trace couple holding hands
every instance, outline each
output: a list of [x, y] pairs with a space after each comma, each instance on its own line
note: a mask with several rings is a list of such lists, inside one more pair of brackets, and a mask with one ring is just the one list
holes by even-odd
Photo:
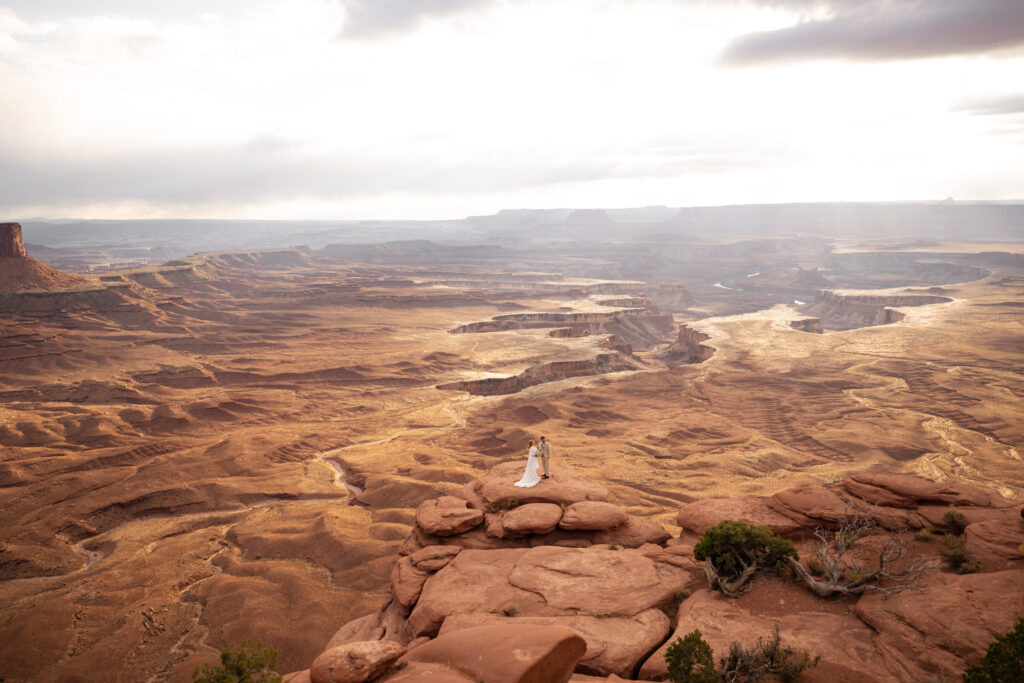
[[[535, 486], [543, 479], [549, 478], [550, 472], [550, 461], [551, 447], [545, 436], [541, 436], [538, 444], [535, 445], [533, 439], [528, 442], [529, 449], [526, 470], [521, 480], [515, 483], [515, 486], [527, 488]], [[538, 476], [538, 456], [543, 468], [543, 476]]]

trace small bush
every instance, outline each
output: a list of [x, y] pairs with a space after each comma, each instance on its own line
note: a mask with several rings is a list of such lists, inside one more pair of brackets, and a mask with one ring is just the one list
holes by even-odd
[[501, 607], [501, 613], [508, 617], [514, 617], [517, 613], [517, 606], [513, 603], [508, 603]]
[[922, 542], [929, 542], [933, 540], [934, 536], [933, 532], [927, 528], [921, 528], [916, 531], [914, 535], [915, 540]]
[[948, 537], [943, 543], [939, 551], [943, 561], [948, 568], [959, 574], [965, 574], [977, 572], [980, 568], [979, 564], [971, 555], [966, 545], [966, 541], [961, 537]]
[[950, 505], [948, 509], [943, 516], [943, 522], [957, 535], [961, 535], [964, 531], [967, 525], [966, 517], [960, 512], [956, 506]]
[[799, 654], [791, 648], [782, 646], [777, 623], [772, 637], [767, 640], [760, 638], [753, 647], [746, 649], [738, 642], [731, 643], [728, 656], [721, 659], [723, 680], [731, 682], [760, 680], [773, 674], [778, 680], [788, 683], [797, 680], [803, 671], [817, 666], [820, 660], [820, 655], [813, 656], [806, 650]]
[[614, 551], [620, 550], [620, 546], [616, 544], [610, 544], [608, 548], [609, 550]]
[[1024, 543], [1022, 543], [1017, 549], [1018, 555], [1024, 557]]
[[825, 570], [820, 561], [815, 558], [811, 558], [806, 563], [807, 570], [813, 575], [817, 577], [821, 577], [825, 576]]
[[241, 645], [228, 647], [221, 651], [221, 666], [208, 665], [196, 666], [193, 673], [193, 683], [280, 683], [283, 679], [273, 671], [277, 663], [277, 652], [270, 648], [263, 648], [260, 643], [246, 640]]
[[711, 648], [703, 639], [700, 630], [694, 630], [682, 638], [677, 638], [666, 651], [665, 658], [667, 664], [669, 681], [673, 683], [715, 683], [718, 679], [718, 675], [714, 668], [713, 652]]
[[977, 665], [968, 667], [963, 676], [964, 683], [1010, 683], [1024, 680], [1024, 616], [1017, 620], [1013, 630], [996, 638], [988, 647], [986, 652]]
[[694, 557], [700, 561], [707, 560], [718, 582], [717, 587], [730, 594], [738, 590], [755, 570], [765, 568], [779, 568], [785, 566], [785, 558], [800, 559], [793, 543], [774, 534], [768, 528], [731, 520], [725, 520], [707, 530], [694, 548]]

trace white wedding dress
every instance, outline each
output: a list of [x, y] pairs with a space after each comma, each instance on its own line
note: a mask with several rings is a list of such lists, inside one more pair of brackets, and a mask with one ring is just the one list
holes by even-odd
[[514, 484], [518, 487], [532, 487], [540, 483], [541, 479], [537, 473], [539, 463], [537, 456], [538, 450], [535, 446], [530, 448], [525, 472], [521, 480]]

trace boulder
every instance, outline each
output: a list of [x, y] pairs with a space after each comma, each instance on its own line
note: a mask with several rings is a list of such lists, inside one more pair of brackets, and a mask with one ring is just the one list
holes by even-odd
[[483, 511], [468, 508], [465, 500], [451, 496], [442, 496], [441, 498], [425, 501], [419, 505], [416, 511], [416, 522], [418, 527], [428, 534], [439, 536], [451, 536], [460, 534], [479, 525], [483, 520]]
[[406, 651], [404, 647], [392, 641], [380, 640], [350, 643], [326, 650], [315, 659], [309, 671], [311, 683], [363, 683], [379, 676], [389, 669]]
[[1012, 568], [1024, 569], [1024, 554], [1021, 549], [1024, 545], [1024, 521], [1014, 514], [970, 524], [966, 528], [964, 535], [969, 551], [987, 568], [1007, 569]]
[[600, 501], [580, 501], [569, 506], [565, 511], [558, 525], [561, 529], [569, 531], [609, 531], [625, 524], [629, 517], [625, 511], [613, 504]]
[[515, 508], [505, 513], [502, 517], [502, 525], [505, 532], [513, 534], [546, 534], [554, 531], [562, 517], [562, 507], [551, 503], [530, 503]]
[[608, 501], [610, 494], [605, 486], [576, 474], [569, 466], [552, 463], [551, 477], [530, 488], [521, 488], [513, 485], [522, 475], [523, 463], [517, 461], [498, 464], [482, 477], [466, 486], [464, 492], [459, 493], [460, 497], [473, 501], [483, 509], [507, 509], [513, 500], [520, 504], [531, 503], [552, 503], [558, 505], [567, 505], [584, 500]]
[[[570, 629], [586, 641], [586, 651], [577, 665], [576, 671], [605, 676], [617, 674], [628, 677], [639, 663], [666, 638], [670, 630], [670, 621], [661, 610], [649, 609], [631, 617], [602, 614], [598, 616], [581, 614], [566, 616], [536, 617], [515, 617], [515, 624], [554, 626]], [[466, 628], [507, 623], [507, 618], [489, 614], [469, 614], [449, 616], [440, 631], [441, 635]]]
[[459, 546], [453, 546], [436, 545], [432, 546], [427, 546], [411, 554], [410, 558], [414, 566], [418, 569], [428, 572], [434, 572], [439, 570], [448, 564], [449, 561], [463, 549]]
[[886, 598], [875, 593], [860, 597], [854, 608], [857, 615], [876, 632], [875, 644], [893, 678], [901, 680], [921, 680], [934, 677], [958, 679], [967, 665], [977, 663], [994, 637], [1010, 630], [1019, 616], [1024, 613], [1024, 571], [1005, 571], [967, 575], [935, 574], [922, 581], [922, 592], [908, 591]]
[[767, 616], [744, 608], [742, 599], [730, 599], [708, 589], [701, 589], [680, 604], [675, 632], [640, 668], [640, 678], [644, 680], [665, 680], [667, 673], [665, 654], [671, 643], [696, 629], [700, 630], [703, 638], [712, 648], [716, 662], [728, 653], [730, 643], [737, 641], [747, 648], [754, 645], [759, 638], [769, 639], [778, 623], [782, 644], [799, 652], [807, 650], [811, 655], [822, 654], [822, 660], [818, 667], [804, 675], [801, 680], [836, 680], [866, 683], [888, 678], [882, 658], [875, 650], [872, 641], [874, 632], [853, 615], [808, 611], [797, 614]]
[[628, 548], [638, 548], [646, 544], [652, 544], [659, 545], [669, 540], [671, 535], [663, 526], [654, 520], [642, 517], [629, 516], [625, 524], [607, 531], [595, 532], [592, 538], [592, 543], [622, 546]]
[[677, 591], [681, 590], [688, 578], [685, 572], [671, 565], [659, 565], [638, 551], [625, 549], [616, 551], [597, 547], [585, 548], [566, 548], [547, 546], [532, 549], [518, 558], [508, 580], [512, 586], [540, 597], [549, 608], [583, 612], [596, 615], [600, 613], [632, 616], [653, 607], [669, 604]]
[[774, 533], [785, 538], [796, 539], [807, 534], [809, 530], [794, 519], [779, 513], [769, 507], [766, 498], [759, 496], [743, 496], [735, 498], [706, 499], [685, 504], [680, 509], [675, 518], [676, 523], [684, 529], [698, 536], [702, 536], [707, 529], [725, 520], [733, 520], [768, 528]]
[[488, 683], [566, 683], [586, 649], [586, 642], [570, 629], [543, 625], [505, 624], [463, 629], [442, 635], [406, 654], [401, 661], [411, 663], [439, 664]]
[[410, 556], [406, 556], [399, 559], [393, 568], [390, 577], [391, 589], [395, 600], [404, 607], [411, 608], [418, 599], [429, 572], [420, 569], [415, 566]]
[[806, 484], [777, 492], [768, 499], [766, 504], [771, 510], [796, 522], [801, 526], [812, 530], [818, 526], [836, 527], [839, 520], [853, 512], [853, 508], [836, 494], [834, 490], [813, 484]]
[[379, 614], [375, 613], [352, 620], [340, 628], [332, 637], [325, 649], [328, 650], [346, 643], [379, 640], [384, 636], [384, 628], [381, 624]]

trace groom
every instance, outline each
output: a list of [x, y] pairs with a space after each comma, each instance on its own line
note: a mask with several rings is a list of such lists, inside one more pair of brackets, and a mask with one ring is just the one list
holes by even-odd
[[550, 461], [551, 447], [545, 436], [541, 436], [539, 442], [538, 449], [539, 449], [544, 473], [542, 477], [544, 479], [549, 478], [550, 470]]

